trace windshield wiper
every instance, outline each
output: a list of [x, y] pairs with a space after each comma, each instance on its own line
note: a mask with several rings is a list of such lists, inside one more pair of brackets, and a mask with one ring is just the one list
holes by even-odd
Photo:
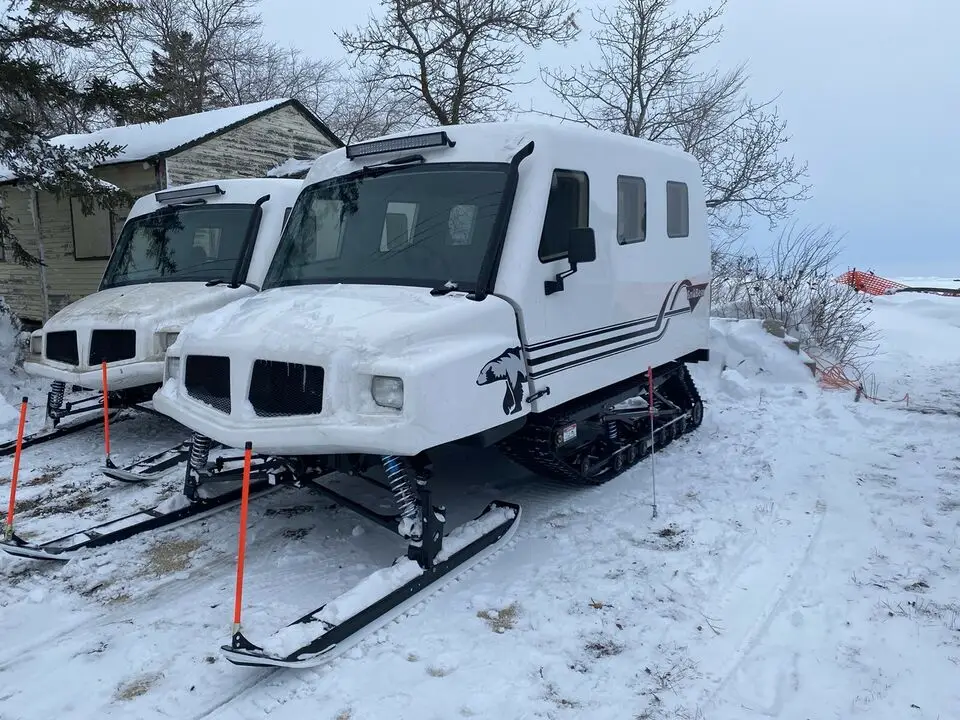
[[448, 294], [459, 289], [458, 284], [452, 280], [448, 280], [443, 284], [435, 287], [430, 291], [432, 296], [440, 296]]
[[206, 282], [204, 286], [211, 287], [226, 283], [231, 289], [235, 289], [241, 286], [247, 286], [257, 291], [261, 289], [251, 282], [228, 282], [222, 279], [215, 279]]
[[363, 167], [359, 172], [360, 177], [377, 177], [388, 172], [408, 166], [415, 163], [425, 163], [425, 157], [421, 154], [412, 154], [414, 155], [405, 156], [380, 163]]

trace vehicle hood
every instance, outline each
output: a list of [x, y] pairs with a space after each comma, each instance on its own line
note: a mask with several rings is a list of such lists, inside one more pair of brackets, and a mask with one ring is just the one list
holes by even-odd
[[348, 350], [365, 354], [402, 356], [407, 348], [423, 351], [423, 343], [441, 343], [452, 338], [477, 340], [486, 332], [516, 332], [513, 310], [505, 301], [492, 295], [478, 302], [456, 293], [432, 297], [429, 288], [367, 285], [313, 285], [272, 289], [199, 318], [184, 329], [175, 345], [183, 353], [216, 350], [216, 354], [256, 352], [259, 358], [297, 362]]
[[169, 282], [132, 285], [103, 290], [82, 298], [59, 311], [44, 324], [44, 331], [63, 330], [103, 329], [107, 328], [144, 330], [149, 331], [176, 330], [199, 315], [219, 308], [255, 293], [251, 287], [206, 286], [201, 282]]

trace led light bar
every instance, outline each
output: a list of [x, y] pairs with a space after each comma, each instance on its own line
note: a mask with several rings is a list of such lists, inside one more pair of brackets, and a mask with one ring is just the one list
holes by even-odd
[[380, 140], [375, 140], [346, 146], [346, 155], [348, 159], [352, 159], [365, 156], [393, 152], [445, 146], [453, 147], [456, 143], [450, 139], [445, 131], [439, 131], [430, 133]]
[[218, 194], [222, 195], [226, 192], [221, 189], [219, 185], [214, 184], [196, 187], [176, 189], [165, 191], [155, 193], [155, 198], [158, 203], [166, 203], [204, 197]]

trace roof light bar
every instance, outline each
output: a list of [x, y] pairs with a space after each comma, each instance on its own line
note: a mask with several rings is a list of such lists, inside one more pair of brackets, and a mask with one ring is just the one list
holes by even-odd
[[456, 143], [451, 140], [445, 131], [439, 131], [430, 133], [380, 140], [375, 140], [346, 146], [346, 155], [349, 159], [378, 154], [400, 151], [406, 151], [425, 148], [446, 146], [453, 147]]
[[176, 189], [165, 191], [155, 193], [155, 198], [158, 203], [166, 203], [210, 196], [220, 194], [225, 194], [225, 191], [218, 185], [215, 184], [196, 187]]

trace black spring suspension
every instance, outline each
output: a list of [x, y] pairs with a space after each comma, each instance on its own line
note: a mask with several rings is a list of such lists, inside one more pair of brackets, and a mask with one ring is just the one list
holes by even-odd
[[189, 465], [196, 470], [201, 470], [207, 465], [209, 453], [212, 445], [212, 439], [199, 433], [193, 433], [191, 440], [191, 445]]
[[49, 400], [48, 405], [51, 410], [58, 410], [62, 407], [65, 396], [65, 381], [53, 381], [51, 384], [51, 389], [48, 395]]
[[382, 457], [382, 463], [389, 486], [399, 510], [401, 517], [416, 525], [420, 518], [418, 498], [414, 482], [406, 467], [398, 457], [390, 455]]

